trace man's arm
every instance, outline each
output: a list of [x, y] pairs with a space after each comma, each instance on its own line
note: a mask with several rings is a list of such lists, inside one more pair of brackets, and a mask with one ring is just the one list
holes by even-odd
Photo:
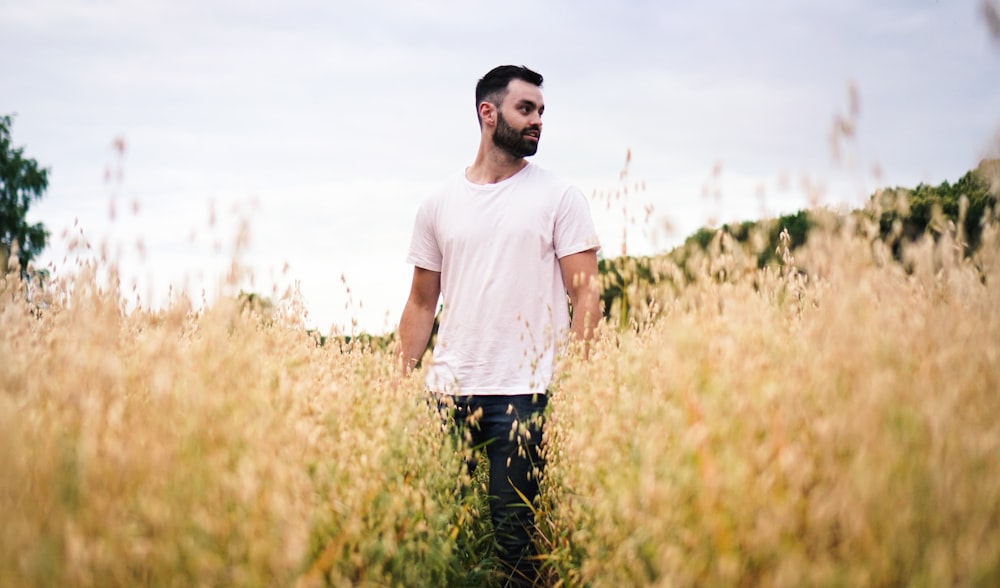
[[411, 289], [400, 320], [399, 329], [400, 342], [399, 357], [401, 370], [404, 375], [409, 374], [424, 353], [432, 331], [437, 303], [440, 293], [440, 272], [433, 271], [418, 267], [414, 267]]
[[563, 281], [573, 307], [571, 330], [574, 341], [582, 341], [585, 359], [589, 354], [589, 343], [601, 317], [597, 259], [596, 250], [590, 250], [565, 256], [559, 259]]

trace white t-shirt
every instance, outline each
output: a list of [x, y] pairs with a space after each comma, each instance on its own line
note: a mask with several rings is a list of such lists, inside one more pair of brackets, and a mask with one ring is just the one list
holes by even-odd
[[570, 327], [567, 300], [558, 258], [600, 247], [587, 202], [581, 191], [553, 174], [530, 163], [513, 176], [495, 184], [479, 185], [471, 182], [460, 172], [422, 204], [417, 215], [407, 262], [425, 269], [441, 272], [443, 311], [431, 363], [426, 372], [426, 385], [433, 391], [463, 395], [503, 395], [544, 393], [551, 380], [556, 356]]

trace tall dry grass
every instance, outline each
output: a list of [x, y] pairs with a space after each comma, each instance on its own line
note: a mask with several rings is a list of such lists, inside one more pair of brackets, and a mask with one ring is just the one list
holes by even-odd
[[[543, 522], [549, 562], [567, 585], [984, 586], [1000, 584], [1000, 247], [996, 225], [988, 228], [983, 248], [973, 259], [964, 259], [954, 234], [920, 242], [904, 252], [911, 271], [894, 262], [874, 226], [848, 226], [812, 233], [808, 247], [794, 258], [786, 250], [784, 267], [756, 270], [756, 260], [719, 235], [710, 254], [690, 260], [696, 283], [659, 296], [663, 314], [659, 321], [622, 336], [607, 337], [590, 364], [570, 364], [551, 401], [550, 466]], [[679, 274], [680, 268], [663, 267], [663, 275]]]
[[[660, 317], [625, 333], [606, 329], [587, 364], [568, 359], [553, 392], [548, 434], [549, 466], [539, 509], [541, 549], [549, 581], [566, 585], [996, 585], [1000, 578], [1000, 244], [994, 224], [975, 258], [962, 257], [952, 235], [909, 248], [907, 272], [866, 226], [815, 232], [805, 250], [786, 253], [784, 266], [757, 271], [754, 258], [721, 236], [707, 255], [691, 257], [686, 268], [663, 266], [662, 275], [694, 275], [691, 284], [650, 293]], [[198, 311], [182, 298], [163, 310], [126, 310], [112, 270], [88, 261], [70, 283], [51, 284], [45, 308], [26, 301], [17, 274], [8, 275], [0, 291], [0, 586], [156, 586], [481, 585], [491, 581], [483, 543], [482, 496], [463, 494], [455, 480], [460, 467], [420, 390], [419, 377], [393, 387], [391, 352], [319, 344], [303, 325], [294, 298], [280, 301], [271, 314], [227, 300]]]
[[0, 534], [0, 585], [7, 586], [248, 586], [381, 584], [446, 584], [461, 571], [455, 540], [461, 503], [456, 499], [455, 458], [443, 452], [438, 422], [410, 382], [396, 389], [388, 384], [391, 362], [380, 354], [359, 349], [321, 348], [288, 308], [268, 317], [228, 300], [198, 312], [182, 299], [166, 310], [125, 312], [112, 277], [101, 285], [94, 265], [86, 263], [73, 284], [53, 285], [50, 305], [42, 311], [25, 301], [15, 276], [8, 276], [0, 304]]

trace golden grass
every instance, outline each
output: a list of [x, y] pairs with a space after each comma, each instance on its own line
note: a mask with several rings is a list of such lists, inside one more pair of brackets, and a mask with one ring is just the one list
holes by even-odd
[[756, 271], [753, 260], [717, 241], [715, 254], [700, 260], [700, 281], [661, 301], [665, 314], [654, 325], [609, 341], [589, 364], [572, 364], [554, 395], [546, 532], [551, 559], [569, 585], [765, 585], [769, 586], [996, 585], [1000, 580], [1000, 298], [997, 230], [994, 226], [976, 261], [962, 260], [950, 238], [924, 242], [907, 251], [913, 274], [890, 262], [884, 245], [868, 238], [816, 232], [793, 269]]
[[267, 322], [227, 301], [197, 314], [183, 300], [165, 311], [122, 313], [115, 292], [99, 292], [92, 273], [85, 270], [65, 299], [35, 316], [13, 287], [4, 293], [0, 314], [0, 389], [0, 521], [0, 586], [263, 585], [381, 583], [388, 578], [409, 584], [441, 578], [447, 570], [454, 505], [453, 459], [441, 453], [436, 422], [410, 385], [394, 390], [386, 384], [390, 362], [378, 354], [322, 349], [296, 320], [280, 315]]
[[[683, 289], [654, 292], [661, 318], [626, 334], [605, 330], [586, 364], [568, 359], [553, 393], [548, 437], [549, 463], [539, 514], [549, 580], [570, 585], [987, 585], [1000, 583], [1000, 242], [992, 226], [977, 257], [964, 260], [949, 237], [921, 243], [907, 251], [913, 270], [905, 273], [862, 228], [813, 234], [809, 246], [780, 268], [757, 271], [753, 259], [719, 238], [713, 253], [691, 260], [688, 271], [698, 278]], [[470, 535], [481, 531], [477, 498], [460, 500], [455, 473], [461, 470], [414, 378], [391, 386], [392, 352], [318, 345], [299, 320], [294, 300], [281, 301], [269, 317], [226, 300], [197, 312], [183, 299], [160, 311], [125, 312], [113, 276], [102, 284], [92, 263], [69, 284], [53, 284], [43, 311], [24, 301], [23, 285], [11, 274], [0, 288], [0, 586], [169, 586], [458, 585], [486, 581], [465, 568], [482, 564]]]

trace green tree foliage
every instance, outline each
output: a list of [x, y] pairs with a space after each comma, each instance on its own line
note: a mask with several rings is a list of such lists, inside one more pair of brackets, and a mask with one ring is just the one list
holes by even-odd
[[241, 290], [236, 298], [237, 304], [241, 312], [252, 314], [258, 314], [270, 318], [273, 313], [274, 305], [273, 301], [269, 298], [254, 292], [249, 292]]
[[[897, 252], [902, 242], [915, 240], [927, 234], [940, 236], [949, 221], [961, 230], [960, 236], [967, 245], [966, 253], [971, 254], [978, 248], [985, 218], [997, 207], [1000, 186], [993, 184], [1000, 175], [1000, 160], [985, 160], [974, 170], [967, 173], [954, 184], [945, 181], [937, 187], [921, 184], [912, 189], [898, 187], [880, 191], [870, 197], [870, 207], [854, 214], [871, 215], [879, 221], [881, 237], [892, 244]], [[778, 262], [779, 234], [786, 228], [791, 236], [790, 250], [805, 244], [810, 230], [818, 223], [818, 216], [805, 210], [775, 218], [724, 225], [718, 229], [701, 228], [685, 240], [685, 248], [693, 245], [705, 251], [718, 231], [730, 234], [734, 240], [754, 250], [760, 267]], [[754, 235], [764, 237], [755, 244]], [[935, 214], [940, 214], [938, 225], [935, 219]]]
[[[984, 161], [953, 184], [945, 181], [938, 186], [919, 185], [913, 189], [897, 188], [879, 191], [871, 197], [868, 208], [851, 213], [878, 221], [882, 239], [891, 245], [897, 258], [905, 243], [914, 241], [926, 235], [936, 238], [953, 225], [960, 241], [965, 242], [965, 255], [970, 255], [978, 249], [984, 224], [993, 218], [1000, 198], [1000, 159]], [[792, 251], [805, 244], [811, 230], [831, 218], [830, 214], [802, 210], [776, 218], [727, 224], [717, 229], [704, 227], [689, 236], [683, 245], [668, 253], [652, 258], [636, 258], [626, 257], [599, 260], [604, 317], [623, 330], [635, 317], [635, 303], [640, 302], [641, 294], [663, 280], [657, 269], [662, 261], [668, 261], [685, 270], [691, 251], [707, 252], [720, 232], [731, 236], [732, 240], [756, 256], [758, 268], [781, 263], [779, 251], [784, 247], [780, 240], [781, 231], [787, 230], [789, 235], [788, 249]], [[692, 275], [685, 273], [686, 279], [693, 279]], [[674, 282], [675, 288], [684, 285]]]
[[781, 216], [775, 219], [766, 219], [722, 225], [719, 229], [701, 228], [686, 239], [683, 249], [693, 246], [705, 251], [717, 233], [721, 231], [732, 236], [735, 241], [753, 250], [757, 256], [759, 268], [780, 262], [777, 251], [779, 246], [779, 236], [783, 230], [787, 229], [791, 239], [790, 248], [793, 249], [804, 244], [810, 230], [816, 223], [807, 210], [801, 210], [795, 213]]
[[[6, 262], [15, 249], [15, 244], [22, 275], [27, 276], [28, 265], [45, 247], [49, 234], [42, 223], [28, 224], [26, 216], [31, 203], [41, 198], [48, 186], [48, 169], [40, 167], [34, 159], [23, 157], [24, 148], [14, 148], [11, 138], [12, 117], [8, 115], [0, 116], [0, 261]], [[0, 270], [0, 274], [6, 273], [6, 264]]]
[[630, 318], [635, 318], [636, 305], [647, 307], [651, 302], [644, 297], [647, 287], [661, 282], [662, 278], [651, 258], [622, 256], [614, 259], [601, 258], [598, 262], [598, 274], [600, 279], [601, 301], [605, 320], [617, 322], [618, 329], [624, 329], [628, 326]]
[[[966, 243], [966, 254], [971, 254], [979, 247], [984, 219], [992, 211], [996, 210], [999, 189], [991, 184], [1000, 173], [1000, 160], [987, 160], [982, 162], [978, 168], [967, 173], [953, 185], [946, 181], [937, 186], [919, 185], [911, 190], [899, 187], [877, 193], [871, 199], [874, 209], [879, 212], [879, 224], [882, 237], [893, 244], [893, 252], [898, 252], [902, 243], [915, 240], [926, 234], [938, 236], [947, 228], [941, 224], [951, 222], [961, 231], [958, 236]], [[943, 223], [936, 223], [938, 213]]]

